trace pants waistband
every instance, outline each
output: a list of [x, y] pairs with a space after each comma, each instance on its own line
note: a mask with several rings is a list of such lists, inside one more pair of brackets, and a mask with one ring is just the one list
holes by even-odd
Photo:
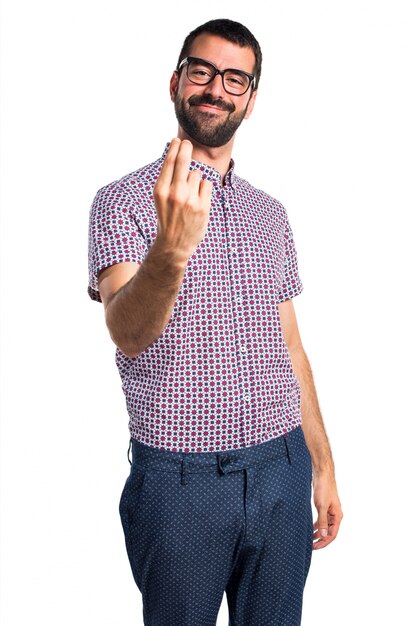
[[174, 452], [148, 446], [131, 437], [130, 444], [132, 448], [132, 466], [140, 466], [146, 469], [154, 469], [173, 472], [184, 471], [186, 467], [188, 473], [218, 469], [223, 473], [234, 471], [261, 464], [269, 460], [274, 460], [282, 456], [287, 456], [290, 464], [292, 460], [292, 454], [299, 448], [306, 445], [302, 427], [299, 425], [289, 432], [266, 442], [247, 447], [222, 451], [197, 453]]

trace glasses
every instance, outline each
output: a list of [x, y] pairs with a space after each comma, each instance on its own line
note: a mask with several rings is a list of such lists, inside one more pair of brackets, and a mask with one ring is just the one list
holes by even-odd
[[230, 69], [220, 70], [213, 64], [206, 60], [194, 57], [187, 57], [180, 62], [178, 69], [179, 74], [182, 68], [186, 65], [187, 78], [194, 84], [201, 85], [208, 85], [219, 74], [222, 78], [223, 89], [229, 94], [239, 96], [245, 94], [251, 85], [255, 90], [255, 76], [242, 70]]

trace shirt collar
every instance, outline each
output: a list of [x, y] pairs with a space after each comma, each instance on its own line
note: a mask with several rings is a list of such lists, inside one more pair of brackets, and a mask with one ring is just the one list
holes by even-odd
[[[213, 167], [193, 159], [190, 164], [189, 171], [198, 170], [202, 170], [202, 178], [211, 181], [215, 184], [221, 185], [221, 176], [220, 172]], [[235, 163], [231, 157], [230, 166], [228, 171], [225, 176], [224, 185], [227, 186], [234, 187], [236, 182]], [[165, 159], [167, 153], [171, 142], [168, 142], [165, 147], [162, 157], [162, 159]]]

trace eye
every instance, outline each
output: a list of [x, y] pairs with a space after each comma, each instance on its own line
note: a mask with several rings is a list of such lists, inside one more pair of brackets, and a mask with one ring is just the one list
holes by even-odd
[[210, 74], [208, 70], [201, 68], [194, 68], [189, 72], [192, 74], [196, 76], [209, 76]]
[[248, 78], [243, 75], [238, 74], [234, 73], [235, 74], [227, 74], [225, 77], [229, 85], [239, 87], [245, 87], [248, 82]]
[[199, 62], [190, 63], [188, 72], [189, 76], [195, 79], [199, 80], [204, 80], [210, 78], [213, 74], [213, 69], [205, 63]]

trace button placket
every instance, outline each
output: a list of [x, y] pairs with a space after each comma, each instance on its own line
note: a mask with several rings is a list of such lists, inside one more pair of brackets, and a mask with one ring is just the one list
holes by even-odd
[[[222, 189], [218, 197], [219, 200], [224, 210], [225, 227], [227, 232], [229, 232], [229, 224], [231, 221], [230, 210], [233, 205], [233, 200], [235, 192], [231, 184], [227, 184]], [[232, 279], [235, 272], [234, 265], [237, 261], [238, 247], [234, 241], [229, 243], [229, 254], [231, 273], [231, 277]], [[242, 343], [245, 338], [237, 335], [237, 349], [241, 357], [243, 364], [243, 373], [247, 369], [244, 357], [246, 357], [248, 353], [247, 346]], [[238, 315], [238, 305], [243, 306], [244, 302], [243, 296], [238, 291], [237, 295], [232, 294], [232, 300], [237, 317]], [[242, 380], [240, 385], [243, 401], [247, 406], [250, 401], [250, 393], [244, 393], [244, 380]], [[235, 285], [240, 283], [232, 281]], [[234, 232], [233, 227], [230, 232]]]

